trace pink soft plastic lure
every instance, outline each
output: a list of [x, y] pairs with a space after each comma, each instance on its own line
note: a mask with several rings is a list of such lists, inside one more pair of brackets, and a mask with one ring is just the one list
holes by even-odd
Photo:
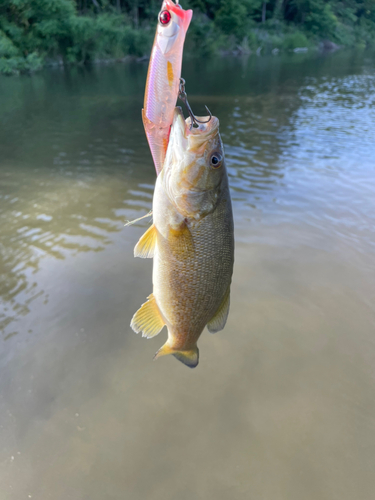
[[166, 154], [171, 126], [179, 90], [179, 83], [181, 72], [183, 49], [186, 33], [192, 17], [192, 10], [183, 10], [179, 4], [175, 4], [172, 0], [164, 0], [158, 18], [158, 24], [149, 65], [142, 116], [146, 134], [155, 166], [158, 175], [162, 170]]

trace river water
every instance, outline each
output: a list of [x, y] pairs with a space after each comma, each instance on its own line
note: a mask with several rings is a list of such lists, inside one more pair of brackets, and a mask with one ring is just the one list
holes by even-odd
[[192, 371], [169, 356], [153, 362], [152, 357], [165, 340], [165, 331], [150, 341], [134, 334], [129, 327], [131, 317], [151, 291], [152, 260], [133, 259], [133, 247], [149, 224], [147, 219], [127, 228], [123, 224], [150, 211], [155, 175], [140, 116], [148, 63], [47, 71], [28, 77], [0, 78], [0, 333], [0, 500], [191, 500], [373, 500], [375, 488], [375, 74], [372, 53], [339, 52], [331, 55], [304, 54], [258, 58], [187, 61], [183, 71], [192, 108], [200, 114], [205, 103], [220, 120], [232, 193], [235, 223], [236, 251], [230, 314], [225, 330], [213, 336], [205, 331], [200, 340], [200, 365]]

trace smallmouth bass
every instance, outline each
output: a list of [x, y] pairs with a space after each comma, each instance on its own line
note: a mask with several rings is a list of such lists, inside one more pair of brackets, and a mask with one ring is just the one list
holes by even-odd
[[142, 332], [144, 337], [151, 338], [158, 334], [166, 324], [168, 331], [168, 340], [156, 354], [155, 359], [170, 353], [192, 369], [198, 365], [199, 357], [197, 342], [206, 325], [212, 334], [224, 328], [229, 311], [231, 282], [234, 259], [234, 234], [232, 208], [225, 162], [223, 145], [219, 133], [219, 121], [215, 116], [207, 123], [199, 124], [198, 128], [189, 129], [190, 117], [185, 121], [180, 108], [175, 108], [169, 143], [164, 166], [156, 182], [153, 203], [153, 224], [140, 239], [134, 250], [135, 256], [154, 259], [153, 268], [153, 292], [133, 317], [131, 326], [136, 333]]

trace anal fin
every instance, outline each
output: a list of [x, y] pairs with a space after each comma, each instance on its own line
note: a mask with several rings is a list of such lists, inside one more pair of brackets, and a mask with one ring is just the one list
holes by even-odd
[[229, 285], [223, 300], [213, 318], [208, 322], [207, 327], [210, 333], [215, 333], [223, 329], [225, 326], [229, 312], [230, 302], [230, 287]]
[[152, 258], [154, 255], [154, 251], [156, 243], [157, 237], [157, 230], [154, 224], [152, 224], [139, 240], [134, 249], [134, 256], [142, 258]]
[[147, 338], [151, 338], [157, 335], [161, 331], [165, 324], [165, 322], [161, 314], [153, 293], [148, 297], [148, 301], [142, 305], [140, 309], [135, 313], [133, 317], [130, 325], [133, 330], [137, 333], [142, 332], [142, 336]]

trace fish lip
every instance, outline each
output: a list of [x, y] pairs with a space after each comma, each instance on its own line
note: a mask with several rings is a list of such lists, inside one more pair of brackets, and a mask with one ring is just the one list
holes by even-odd
[[199, 123], [197, 128], [193, 127], [190, 129], [191, 122], [191, 118], [189, 116], [186, 121], [181, 107], [175, 107], [172, 125], [172, 129], [176, 135], [177, 133], [186, 140], [190, 138], [195, 141], [196, 140], [205, 140], [205, 138], [213, 134], [218, 131], [219, 127], [219, 122], [218, 118], [214, 116], [208, 121], [209, 116], [203, 117], [197, 117], [200, 121], [205, 121], [207, 123]]
[[172, 130], [179, 130], [180, 134], [186, 139], [191, 132], [188, 125], [186, 121], [181, 107], [177, 106], [174, 111], [174, 113], [172, 125]]
[[196, 116], [197, 119], [205, 123], [198, 123], [199, 127], [192, 127], [190, 130], [191, 122], [191, 118], [190, 116], [185, 119], [181, 106], [176, 106], [174, 112], [172, 127], [175, 123], [179, 122], [179, 126], [184, 130], [184, 137], [186, 138], [190, 135], [200, 136], [212, 133], [213, 130], [219, 128], [219, 119], [213, 115], [209, 121], [210, 116]]
[[[213, 116], [211, 118], [208, 116], [196, 116], [196, 119], [203, 123], [198, 123], [198, 127], [191, 127], [191, 135], [198, 137], [199, 136], [203, 138], [204, 136], [212, 134], [215, 130], [219, 128], [219, 121], [217, 117]], [[191, 121], [190, 115], [186, 120], [186, 124], [190, 131]]]

